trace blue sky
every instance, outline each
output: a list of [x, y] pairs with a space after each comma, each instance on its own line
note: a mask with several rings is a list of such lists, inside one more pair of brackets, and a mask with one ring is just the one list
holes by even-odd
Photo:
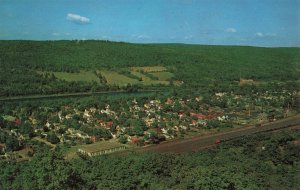
[[40, 40], [83, 39], [95, 39], [141, 43], [178, 43], [201, 44], [269, 46], [273, 47], [282, 46], [300, 46], [300, 0], [0, 0], [0, 39], [4, 40], [13, 39]]

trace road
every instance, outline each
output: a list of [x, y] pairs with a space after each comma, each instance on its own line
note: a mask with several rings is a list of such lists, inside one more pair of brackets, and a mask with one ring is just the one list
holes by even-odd
[[163, 143], [146, 147], [136, 149], [137, 152], [146, 152], [150, 151], [154, 152], [163, 153], [169, 152], [174, 153], [178, 153], [198, 151], [202, 149], [209, 148], [215, 146], [216, 139], [220, 139], [221, 141], [228, 140], [250, 134], [252, 134], [266, 131], [281, 130], [285, 128], [293, 126], [293, 128], [300, 128], [300, 113], [298, 115], [281, 120], [265, 124], [259, 127], [252, 126], [232, 129], [229, 131], [212, 135], [206, 136], [195, 137], [188, 139], [180, 140], [176, 140]]
[[139, 94], [145, 93], [160, 92], [163, 90], [141, 90], [134, 92], [130, 92], [123, 90], [119, 90], [117, 91], [112, 91], [94, 92], [88, 92], [72, 93], [60, 94], [42, 95], [21, 96], [7, 97], [0, 98], [0, 101], [16, 101], [29, 100], [46, 99], [61, 98], [80, 97], [90, 96], [101, 95], [113, 95], [132, 94], [136, 94], [141, 93]]

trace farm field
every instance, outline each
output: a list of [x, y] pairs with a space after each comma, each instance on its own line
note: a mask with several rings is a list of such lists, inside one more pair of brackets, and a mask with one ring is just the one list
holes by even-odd
[[169, 81], [159, 80], [154, 80], [139, 72], [135, 71], [131, 71], [132, 74], [138, 77], [142, 78], [142, 79], [141, 83], [147, 85], [159, 84], [168, 85], [169, 83]]
[[167, 68], [163, 66], [146, 66], [142, 67], [131, 67], [132, 72], [133, 71], [137, 71], [150, 72], [160, 72], [167, 71]]
[[156, 77], [158, 77], [159, 80], [165, 81], [170, 80], [173, 76], [174, 78], [174, 74], [170, 72], [165, 72], [165, 71], [163, 72], [150, 72], [150, 74]]
[[[151, 79], [143, 74], [133, 69], [131, 72], [131, 74], [136, 76], [143, 79], [142, 80], [142, 81], [137, 80], [137, 79], [126, 76], [115, 71], [103, 70], [97, 71], [99, 72], [103, 75], [109, 85], [125, 86], [128, 84], [134, 85], [136, 84], [148, 86], [151, 85], [161, 84], [165, 85], [169, 85], [168, 77], [160, 77], [163, 79], [155, 80]], [[157, 67], [145, 67], [148, 69], [154, 70]], [[139, 67], [140, 69], [144, 67]], [[163, 73], [160, 75], [164, 75]], [[159, 73], [158, 71], [157, 75]], [[163, 72], [166, 73], [168, 72]]]
[[126, 76], [118, 73], [119, 72], [114, 71], [103, 70], [99, 71], [97, 72], [99, 72], [104, 76], [107, 81], [107, 82], [109, 85], [126, 86], [128, 84], [139, 84], [141, 83], [137, 80]]
[[99, 78], [91, 71], [80, 71], [79, 73], [75, 73], [61, 72], [50, 72], [51, 75], [52, 73], [59, 79], [64, 80], [69, 82], [74, 81], [92, 82], [94, 81], [95, 82], [100, 83]]

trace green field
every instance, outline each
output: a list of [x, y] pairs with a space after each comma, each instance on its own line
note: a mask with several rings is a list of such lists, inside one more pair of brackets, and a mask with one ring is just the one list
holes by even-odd
[[95, 81], [94, 82], [100, 83], [99, 78], [91, 71], [80, 71], [79, 73], [75, 73], [59, 72], [50, 72], [52, 73], [59, 79], [67, 81], [78, 81], [91, 82]]
[[100, 72], [106, 79], [108, 84], [113, 85], [122, 86], [126, 86], [128, 84], [140, 84], [140, 81], [137, 80], [123, 75], [118, 73], [119, 72], [113, 71], [101, 70]]
[[163, 66], [146, 66], [142, 67], [131, 67], [132, 72], [133, 71], [137, 71], [150, 72], [162, 72], [167, 70], [167, 68]]
[[132, 74], [138, 77], [142, 78], [142, 84], [147, 85], [153, 85], [158, 84], [169, 85], [169, 81], [159, 80], [153, 80], [150, 78], [139, 72], [135, 71], [131, 71]]
[[150, 74], [156, 77], [158, 77], [159, 80], [164, 81], [170, 80], [173, 76], [174, 78], [174, 74], [170, 72], [150, 72]]
[[143, 85], [154, 85], [159, 84], [168, 85], [169, 83], [169, 81], [159, 80], [153, 80], [139, 72], [133, 71], [130, 73], [138, 77], [142, 77], [142, 81], [136, 80], [138, 79], [131, 78], [127, 76], [121, 74], [115, 71], [101, 70], [100, 72], [106, 79], [109, 85], [125, 86], [128, 84], [132, 84], [132, 85], [136, 84]]

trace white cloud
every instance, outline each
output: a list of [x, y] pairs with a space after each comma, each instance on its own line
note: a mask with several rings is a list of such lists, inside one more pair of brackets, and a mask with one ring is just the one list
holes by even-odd
[[238, 31], [234, 28], [227, 28], [225, 31], [229, 33], [236, 33]]
[[66, 19], [73, 22], [82, 24], [86, 24], [90, 22], [90, 19], [86, 17], [81, 16], [76, 14], [69, 13], [69, 15], [68, 13]]
[[151, 38], [147, 35], [138, 35], [137, 38], [140, 39], [148, 39]]
[[194, 38], [193, 37], [193, 35], [188, 35], [183, 38], [187, 40]]
[[264, 34], [260, 32], [258, 32], [254, 34], [256, 35], [254, 36], [260, 37], [264, 37]]
[[259, 32], [255, 33], [255, 36], [260, 37], [275, 37], [278, 35], [275, 33], [266, 33]]
[[55, 32], [51, 34], [54, 36], [60, 36], [60, 33], [57, 33]]

